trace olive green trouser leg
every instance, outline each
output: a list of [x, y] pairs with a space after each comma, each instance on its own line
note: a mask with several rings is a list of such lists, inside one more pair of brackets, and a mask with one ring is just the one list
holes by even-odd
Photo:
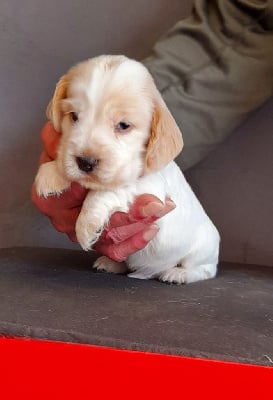
[[155, 45], [153, 54], [143, 62], [151, 72], [162, 95], [182, 131], [184, 140], [184, 148], [178, 159], [178, 163], [184, 170], [194, 165], [201, 160], [230, 134], [237, 126], [243, 122], [252, 111], [256, 109], [273, 94], [273, 1], [251, 0], [196, 0], [190, 17], [177, 23], [171, 31]]

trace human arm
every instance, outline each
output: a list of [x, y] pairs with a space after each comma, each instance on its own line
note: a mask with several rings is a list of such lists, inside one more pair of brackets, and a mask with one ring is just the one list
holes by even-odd
[[259, 107], [273, 95], [273, 1], [237, 0], [195, 0], [191, 15], [187, 18], [180, 21], [156, 43], [150, 57], [143, 61], [155, 80], [157, 86], [183, 134], [184, 147], [177, 161], [182, 170], [186, 170], [198, 163], [214, 150], [241, 124]]

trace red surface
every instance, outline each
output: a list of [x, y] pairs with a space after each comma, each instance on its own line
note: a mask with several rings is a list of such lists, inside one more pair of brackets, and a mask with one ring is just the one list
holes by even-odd
[[65, 399], [81, 400], [90, 399], [178, 399], [253, 399], [258, 400], [273, 399], [273, 368], [229, 363], [156, 354], [119, 350], [93, 346], [31, 340], [0, 338], [0, 399], [6, 400], [13, 399], [23, 400], [24, 399], [46, 400]]

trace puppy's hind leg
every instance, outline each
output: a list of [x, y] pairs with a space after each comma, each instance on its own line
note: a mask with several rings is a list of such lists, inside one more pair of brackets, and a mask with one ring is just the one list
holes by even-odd
[[93, 266], [93, 268], [98, 270], [99, 271], [104, 271], [109, 273], [122, 274], [127, 273], [128, 271], [127, 267], [125, 263], [126, 262], [118, 262], [111, 259], [105, 256], [100, 256], [95, 262]]
[[189, 253], [181, 259], [176, 266], [165, 271], [159, 276], [159, 279], [165, 282], [171, 282], [180, 284], [183, 283], [191, 283], [216, 277], [219, 252], [219, 245], [220, 237], [215, 227], [210, 222], [200, 227], [195, 238], [195, 241]]
[[209, 279], [215, 277], [217, 269], [217, 263], [213, 263], [211, 264], [205, 264], [197, 266], [187, 267], [182, 266], [182, 264], [179, 264], [176, 266], [167, 270], [160, 274], [159, 279], [164, 282], [180, 284], [197, 282], [197, 281]]
[[168, 283], [182, 284], [186, 283], [186, 270], [182, 266], [178, 264], [179, 265], [170, 268], [161, 273], [158, 278], [160, 281]]
[[206, 264], [200, 265], [187, 269], [185, 276], [185, 283], [191, 283], [199, 281], [213, 278], [216, 276], [217, 268], [217, 263], [214, 263], [210, 264]]

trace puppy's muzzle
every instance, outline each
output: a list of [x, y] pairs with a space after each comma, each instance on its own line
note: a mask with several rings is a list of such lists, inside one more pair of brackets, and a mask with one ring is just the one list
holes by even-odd
[[92, 172], [98, 163], [98, 160], [92, 157], [86, 157], [88, 158], [82, 157], [76, 157], [76, 162], [80, 170], [86, 173], [88, 173]]

